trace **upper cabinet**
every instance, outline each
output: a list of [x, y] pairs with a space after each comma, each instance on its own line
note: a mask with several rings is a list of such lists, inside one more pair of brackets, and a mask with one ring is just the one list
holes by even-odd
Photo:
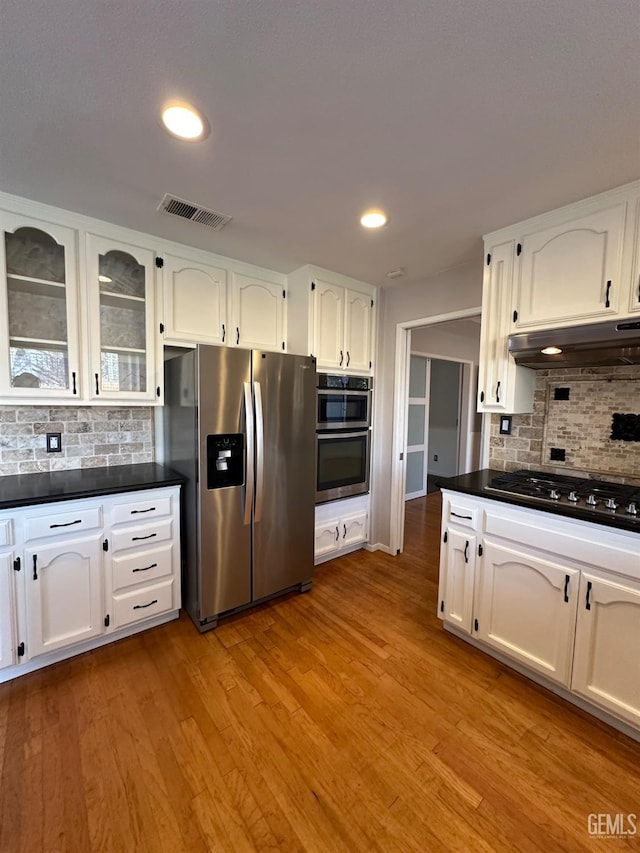
[[91, 398], [146, 401], [153, 402], [162, 392], [155, 384], [156, 369], [154, 295], [154, 257], [151, 251], [90, 234], [87, 237], [86, 251], [91, 375], [89, 385]]
[[0, 256], [0, 327], [2, 331], [3, 351], [0, 357], [0, 394], [4, 397], [19, 397], [29, 400], [48, 398], [71, 401], [80, 394], [80, 370], [78, 312], [78, 286], [76, 276], [77, 253], [75, 233], [72, 229], [2, 212], [0, 216], [1, 237]]
[[[289, 348], [295, 352], [310, 354], [316, 357], [318, 370], [356, 374], [369, 374], [373, 372], [377, 294], [374, 286], [325, 270], [307, 265], [288, 276], [291, 295], [289, 307]], [[305, 293], [310, 295], [309, 303], [301, 297]]]
[[286, 298], [286, 291], [282, 285], [251, 276], [234, 273], [233, 278], [231, 301], [232, 305], [231, 344], [247, 349], [254, 348], [274, 351], [286, 349], [284, 334], [284, 306]]
[[166, 253], [163, 258], [162, 277], [163, 314], [162, 329], [165, 343], [187, 343], [224, 344], [228, 337], [227, 307], [227, 273], [225, 269]]
[[559, 322], [584, 320], [593, 321], [626, 312], [625, 296], [627, 291], [623, 276], [623, 245], [627, 215], [627, 203], [622, 202], [598, 211], [525, 233], [517, 245], [519, 256], [517, 279], [514, 291], [514, 324], [517, 329], [526, 329]]

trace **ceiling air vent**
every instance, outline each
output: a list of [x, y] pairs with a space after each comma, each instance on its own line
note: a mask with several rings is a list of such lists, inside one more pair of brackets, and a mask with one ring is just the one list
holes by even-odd
[[232, 217], [207, 209], [203, 207], [176, 197], [166, 194], [159, 205], [158, 210], [165, 213], [180, 217], [187, 220], [201, 224], [216, 231], [220, 231], [232, 218]]

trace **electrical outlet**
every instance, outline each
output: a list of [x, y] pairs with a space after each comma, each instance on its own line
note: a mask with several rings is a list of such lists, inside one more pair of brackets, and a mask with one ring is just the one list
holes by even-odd
[[46, 448], [47, 452], [61, 452], [62, 447], [61, 444], [61, 432], [55, 433], [46, 433]]
[[434, 454], [433, 459], [433, 461], [437, 462], [438, 460], [438, 454]]

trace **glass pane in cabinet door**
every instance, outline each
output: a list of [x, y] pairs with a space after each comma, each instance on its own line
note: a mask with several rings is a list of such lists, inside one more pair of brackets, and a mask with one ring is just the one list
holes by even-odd
[[65, 270], [65, 248], [57, 243], [52, 236], [38, 229], [25, 227], [5, 235], [11, 385], [16, 388], [69, 389], [67, 310]]
[[99, 277], [101, 348], [101, 390], [107, 392], [146, 392], [146, 322], [145, 315], [146, 269], [131, 255], [118, 249], [99, 256]]

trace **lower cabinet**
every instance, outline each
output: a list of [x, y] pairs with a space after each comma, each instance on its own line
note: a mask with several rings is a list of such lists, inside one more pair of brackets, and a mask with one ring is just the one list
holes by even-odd
[[314, 556], [316, 564], [356, 549], [368, 541], [369, 495], [358, 497], [329, 503], [316, 507], [316, 518]]
[[573, 674], [571, 686], [574, 691], [630, 723], [640, 724], [640, 582], [614, 580], [585, 572], [581, 578], [575, 646]]
[[438, 616], [458, 634], [518, 665], [519, 670], [537, 675], [568, 698], [579, 697], [600, 710], [640, 731], [640, 538], [637, 534], [496, 502], [444, 490]]
[[[108, 496], [66, 501], [11, 510], [10, 526], [0, 512], [0, 682], [103, 643], [113, 634], [114, 639], [176, 616], [180, 606], [180, 544], [179, 487], [175, 486]], [[15, 541], [8, 541], [7, 531], [15, 530]]]

